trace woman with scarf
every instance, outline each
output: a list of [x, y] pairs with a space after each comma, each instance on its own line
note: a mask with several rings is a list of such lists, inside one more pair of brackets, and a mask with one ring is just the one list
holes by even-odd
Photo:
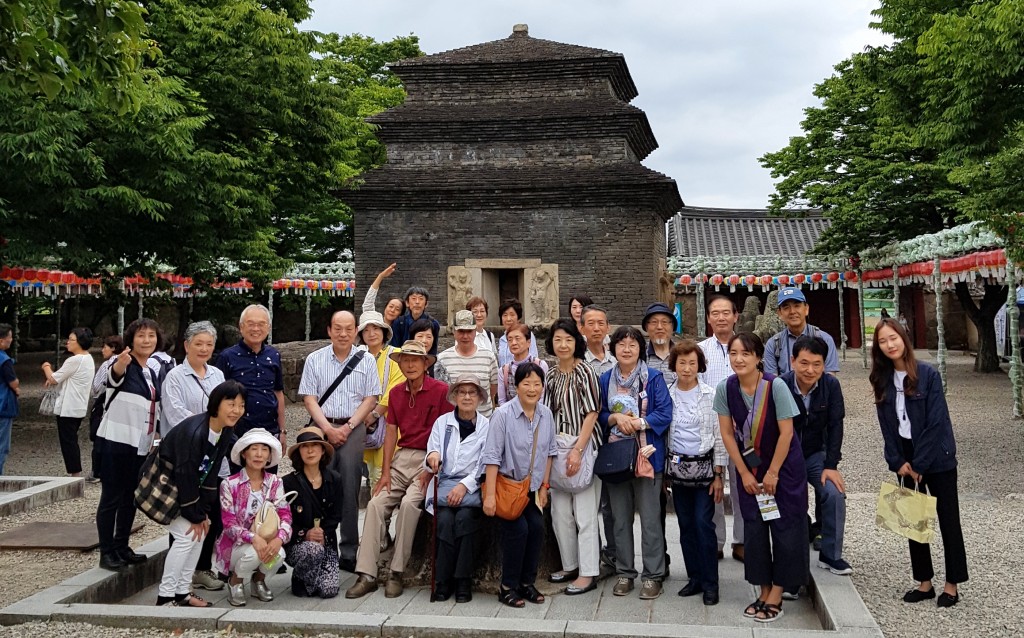
[[808, 501], [804, 458], [798, 437], [794, 436], [793, 417], [799, 415], [799, 410], [785, 382], [763, 372], [764, 345], [756, 335], [743, 333], [732, 336], [728, 345], [729, 360], [734, 374], [719, 383], [715, 393], [714, 410], [718, 414], [723, 442], [735, 466], [742, 485], [738, 486], [741, 515], [744, 521], [744, 568], [746, 581], [761, 588], [758, 598], [744, 609], [743, 615], [762, 623], [770, 623], [782, 616], [782, 595], [784, 590], [793, 591], [806, 583], [809, 562], [807, 521]]
[[646, 342], [642, 333], [633, 326], [619, 326], [611, 336], [610, 350], [617, 363], [600, 377], [601, 409], [598, 421], [602, 429], [605, 444], [632, 437], [638, 439], [638, 450], [648, 459], [653, 469], [653, 477], [635, 477], [620, 483], [605, 482], [614, 520], [617, 582], [613, 589], [613, 595], [624, 596], [634, 589], [634, 581], [638, 574], [634, 566], [633, 518], [639, 513], [641, 523], [642, 577], [641, 599], [654, 599], [660, 595], [666, 572], [665, 545], [660, 502], [665, 454], [665, 436], [672, 419], [673, 406], [663, 375], [646, 364]]

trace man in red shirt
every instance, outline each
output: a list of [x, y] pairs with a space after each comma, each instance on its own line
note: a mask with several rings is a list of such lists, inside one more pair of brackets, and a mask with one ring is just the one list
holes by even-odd
[[[377, 590], [378, 559], [392, 513], [397, 507], [396, 533], [389, 577], [385, 586], [385, 597], [394, 598], [403, 594], [402, 572], [409, 558], [419, 518], [423, 507], [424, 493], [419, 477], [423, 471], [427, 444], [434, 421], [454, 409], [447, 399], [448, 385], [426, 376], [426, 371], [436, 360], [418, 341], [406, 341], [401, 350], [390, 355], [399, 365], [406, 378], [405, 382], [392, 388], [389, 397], [386, 432], [383, 445], [384, 457], [381, 477], [367, 506], [363, 530], [356, 562], [357, 581], [346, 592], [346, 599], [358, 598]], [[399, 434], [402, 442], [398, 447]]]

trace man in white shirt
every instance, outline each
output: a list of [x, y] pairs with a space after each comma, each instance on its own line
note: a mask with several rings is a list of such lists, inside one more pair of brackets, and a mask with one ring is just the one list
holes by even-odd
[[615, 360], [608, 350], [605, 342], [608, 335], [609, 327], [607, 319], [607, 311], [602, 307], [595, 305], [591, 305], [584, 308], [581, 315], [581, 319], [583, 326], [583, 334], [587, 342], [587, 349], [585, 353], [585, 361], [591, 366], [595, 373], [599, 376], [614, 366]]
[[[723, 295], [714, 295], [709, 298], [706, 315], [713, 334], [699, 344], [706, 361], [706, 371], [698, 375], [701, 382], [716, 388], [720, 382], [733, 374], [728, 354], [728, 343], [734, 332], [735, 324], [738, 318], [738, 308], [731, 299]], [[734, 464], [730, 461], [729, 465], [730, 485], [730, 496], [733, 514], [733, 534], [732, 555], [734, 559], [742, 561], [744, 556], [743, 541], [744, 530], [742, 516], [740, 515], [738, 490], [742, 484], [738, 479]], [[720, 502], [716, 507], [714, 516], [720, 556], [723, 552], [726, 539], [726, 531], [724, 507]]]

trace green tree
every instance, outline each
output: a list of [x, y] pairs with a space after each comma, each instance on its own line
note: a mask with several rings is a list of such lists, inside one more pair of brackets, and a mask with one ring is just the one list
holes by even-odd
[[[995, 147], [991, 143], [973, 164], [967, 162], [969, 144], [978, 142], [976, 127], [992, 126], [992, 122], [971, 121], [958, 130], [947, 122], [939, 107], [953, 87], [927, 58], [929, 39], [941, 25], [943, 34], [965, 30], [951, 27], [976, 10], [973, 2], [884, 0], [875, 14], [880, 20], [872, 25], [893, 37], [892, 45], [869, 48], [835, 65], [836, 74], [814, 87], [822, 105], [806, 109], [802, 135], [791, 138], [789, 145], [760, 159], [778, 180], [769, 208], [782, 214], [807, 205], [820, 208], [833, 222], [816, 249], [823, 253], [856, 255], [867, 248], [936, 231], [964, 220], [965, 214], [989, 203], [997, 186], [990, 181], [985, 195], [976, 191], [982, 180], [979, 169], [990, 178], [994, 172], [985, 155]], [[999, 370], [993, 319], [1006, 296], [1006, 287], [987, 286], [980, 305], [974, 302], [965, 283], [957, 285], [957, 296], [979, 331], [979, 355], [974, 369], [981, 371]], [[960, 135], [960, 148], [952, 142]]]
[[69, 2], [58, 0], [0, 0], [0, 95], [43, 95], [50, 99], [82, 86], [122, 112], [136, 108], [141, 80], [139, 72], [145, 58], [155, 56], [157, 52], [152, 42], [145, 39], [144, 10], [139, 3], [128, 0], [96, 0], [92, 2]]

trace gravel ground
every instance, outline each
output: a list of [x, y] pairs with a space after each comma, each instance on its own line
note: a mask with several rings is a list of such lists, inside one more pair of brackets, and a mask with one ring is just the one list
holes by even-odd
[[[963, 637], [981, 635], [990, 638], [1024, 635], [1024, 615], [1014, 602], [1024, 599], [1024, 584], [1017, 576], [1024, 572], [1024, 557], [1020, 552], [1020, 525], [1024, 517], [1024, 490], [1018, 482], [1024, 456], [1024, 426], [1010, 417], [1012, 405], [1010, 384], [1005, 374], [982, 375], [972, 372], [973, 358], [954, 354], [948, 359], [950, 405], [959, 449], [961, 514], [965, 532], [971, 580], [961, 586], [961, 604], [950, 610], [938, 610], [931, 601], [909, 606], [901, 601], [902, 593], [913, 586], [905, 541], [874, 526], [874, 515], [878, 484], [889, 476], [882, 458], [881, 442], [867, 380], [857, 352], [851, 350], [839, 376], [844, 387], [848, 412], [842, 469], [849, 491], [845, 554], [856, 570], [853, 578], [864, 601], [887, 636], [922, 635], [940, 637]], [[84, 570], [97, 560], [95, 553], [55, 552], [12, 552], [0, 554], [6, 577], [0, 595], [0, 608]], [[12, 454], [8, 461], [8, 474], [61, 475], [63, 471], [54, 428], [49, 419], [21, 418], [15, 424]], [[83, 636], [136, 638], [173, 635], [165, 631], [109, 629], [69, 623], [43, 623], [0, 628], [0, 637], [48, 636], [52, 638]], [[27, 522], [51, 520], [92, 521], [99, 492], [97, 486], [87, 486], [86, 497], [0, 520], [0, 532]], [[289, 431], [294, 433], [305, 420], [302, 408], [294, 404], [288, 409]], [[941, 538], [933, 548], [938, 584], [943, 576]], [[136, 536], [141, 543], [162, 534], [155, 525], [148, 525]], [[172, 634], [189, 637], [218, 636], [227, 632], [188, 631]], [[33, 413], [39, 392], [33, 391], [23, 405], [24, 414]], [[90, 449], [84, 436], [83, 451]]]

